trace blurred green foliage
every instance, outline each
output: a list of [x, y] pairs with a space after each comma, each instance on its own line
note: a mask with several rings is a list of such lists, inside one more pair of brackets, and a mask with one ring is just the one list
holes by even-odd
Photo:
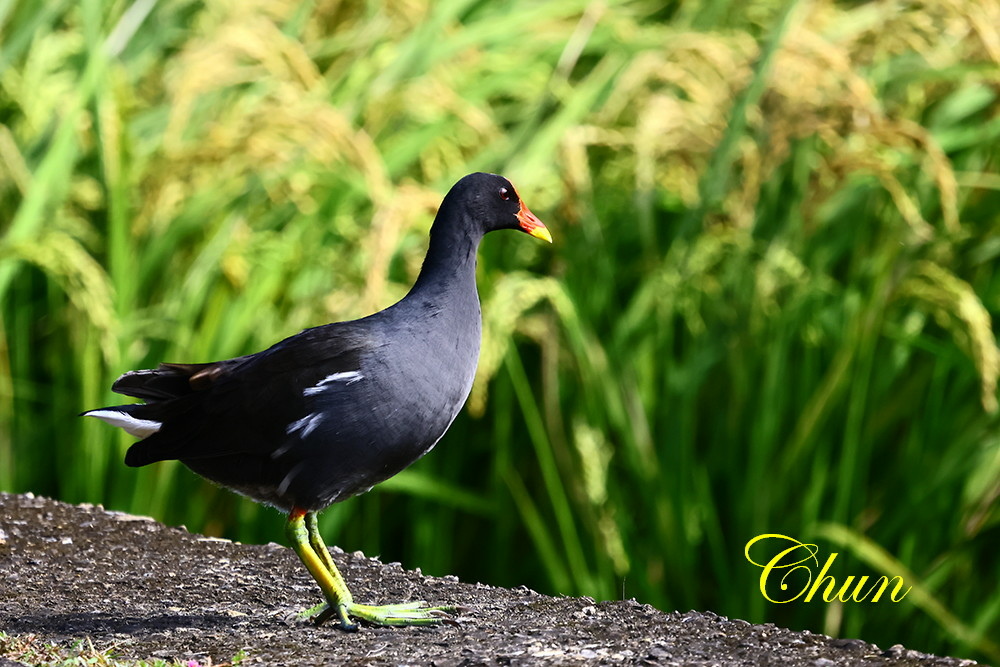
[[[95, 502], [247, 541], [280, 539], [281, 517], [210, 485], [171, 462], [131, 471], [120, 462], [130, 438], [74, 414], [116, 400], [108, 388], [118, 373], [166, 361], [206, 361], [253, 352], [305, 327], [366, 314], [400, 298], [416, 275], [435, 207], [454, 180], [476, 169], [503, 172], [554, 233], [552, 248], [503, 234], [486, 239], [479, 263], [485, 322], [484, 356], [470, 406], [434, 453], [378, 490], [328, 510], [322, 526], [332, 542], [439, 574], [600, 598], [634, 597], [666, 609], [687, 608], [1000, 662], [1000, 420], [996, 406], [1000, 358], [993, 326], [1000, 312], [1000, 5], [997, 0], [908, 2], [556, 2], [219, 0], [7, 1], [0, 13], [0, 488]], [[766, 532], [784, 533], [842, 554], [834, 574], [904, 574], [914, 590], [903, 603], [766, 603], [742, 548], [750, 538]]]

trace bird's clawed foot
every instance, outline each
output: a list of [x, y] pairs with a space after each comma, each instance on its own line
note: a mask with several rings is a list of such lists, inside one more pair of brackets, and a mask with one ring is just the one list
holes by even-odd
[[410, 602], [384, 605], [367, 605], [352, 602], [339, 604], [335, 606], [325, 603], [304, 611], [299, 617], [304, 618], [312, 618], [317, 627], [336, 616], [339, 620], [338, 628], [348, 631], [357, 631], [358, 625], [351, 621], [352, 617], [375, 625], [388, 626], [428, 626], [442, 623], [457, 624], [454, 615], [460, 612], [460, 608], [455, 606], [441, 606], [429, 607], [425, 601]]
[[441, 606], [431, 607], [422, 601], [375, 606], [355, 603], [345, 581], [336, 566], [319, 532], [316, 513], [299, 508], [292, 508], [286, 527], [286, 531], [293, 548], [320, 587], [327, 602], [302, 612], [299, 618], [310, 619], [318, 626], [335, 617], [339, 620], [338, 627], [347, 631], [356, 631], [359, 627], [352, 621], [352, 617], [372, 624], [384, 626], [427, 626], [442, 623], [456, 623], [452, 616], [461, 610], [453, 606]]

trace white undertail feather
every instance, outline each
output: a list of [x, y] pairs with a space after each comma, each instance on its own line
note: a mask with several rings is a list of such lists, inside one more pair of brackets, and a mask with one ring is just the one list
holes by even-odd
[[97, 418], [113, 426], [121, 428], [131, 435], [140, 438], [145, 438], [159, 431], [162, 424], [156, 421], [137, 418], [124, 412], [106, 409], [99, 409], [86, 412], [84, 416]]

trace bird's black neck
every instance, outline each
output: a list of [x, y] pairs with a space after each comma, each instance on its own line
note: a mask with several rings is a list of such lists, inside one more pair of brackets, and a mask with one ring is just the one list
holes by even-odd
[[476, 255], [482, 234], [477, 232], [475, 224], [462, 224], [463, 220], [449, 219], [447, 224], [442, 224], [440, 212], [438, 218], [432, 226], [428, 251], [416, 282], [410, 292], [411, 296], [418, 294], [431, 297], [470, 291], [475, 294]]

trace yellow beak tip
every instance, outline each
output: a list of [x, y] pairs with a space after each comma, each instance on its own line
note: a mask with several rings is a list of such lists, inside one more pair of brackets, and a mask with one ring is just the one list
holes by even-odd
[[551, 234], [547, 228], [543, 226], [532, 229], [529, 233], [530, 235], [536, 238], [546, 241], [551, 244], [553, 241]]

